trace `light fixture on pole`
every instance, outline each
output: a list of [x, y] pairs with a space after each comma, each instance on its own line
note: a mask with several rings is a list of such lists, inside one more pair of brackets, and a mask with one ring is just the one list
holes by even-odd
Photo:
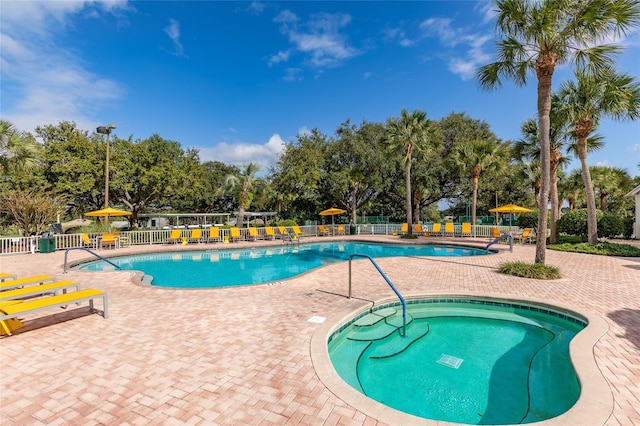
[[109, 136], [112, 130], [116, 128], [116, 124], [110, 124], [105, 126], [100, 126], [96, 129], [97, 133], [102, 134], [106, 134], [106, 151], [105, 174], [105, 195], [104, 208], [109, 208]]

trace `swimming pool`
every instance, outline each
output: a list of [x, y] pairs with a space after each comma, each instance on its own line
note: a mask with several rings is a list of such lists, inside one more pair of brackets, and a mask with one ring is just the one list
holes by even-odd
[[[579, 381], [570, 356], [570, 342], [575, 338], [581, 346], [585, 340], [576, 338], [590, 321], [573, 312], [549, 306], [498, 299], [453, 296], [444, 298], [418, 298], [408, 301], [409, 324], [406, 337], [399, 337], [401, 326], [401, 308], [396, 302], [380, 304], [373, 312], [368, 309], [335, 324], [319, 329], [312, 339], [312, 357], [317, 373], [330, 390], [356, 408], [376, 418], [395, 418], [398, 422], [417, 424], [418, 418], [469, 424], [512, 424], [537, 422], [553, 418], [573, 409], [586, 385], [589, 405], [593, 406], [593, 383]], [[393, 409], [385, 414], [375, 401]], [[593, 359], [589, 377], [596, 379]], [[325, 353], [332, 368], [326, 368]], [[581, 365], [583, 375], [587, 367]], [[408, 417], [397, 417], [408, 412]], [[359, 399], [354, 392], [363, 396]]]
[[[365, 242], [347, 242], [333, 241], [328, 242], [223, 250], [170, 252], [114, 257], [108, 259], [124, 270], [136, 270], [144, 272], [145, 276], [144, 282], [157, 286], [183, 288], [205, 288], [235, 286], [273, 282], [293, 277], [324, 265], [348, 260], [350, 255], [356, 253], [366, 254], [374, 258], [398, 256], [475, 256], [490, 253], [482, 249], [452, 246], [407, 244], [389, 244]], [[74, 268], [92, 271], [113, 270], [113, 266], [101, 261], [95, 261], [75, 266]]]

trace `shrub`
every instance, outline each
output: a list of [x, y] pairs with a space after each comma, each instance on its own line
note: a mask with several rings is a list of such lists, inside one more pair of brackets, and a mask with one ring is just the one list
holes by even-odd
[[[561, 233], [580, 236], [581, 238], [586, 239], [588, 234], [587, 223], [587, 209], [575, 209], [564, 214], [558, 222], [558, 231]], [[599, 220], [602, 216], [602, 212], [597, 209], [596, 216]]]
[[538, 211], [533, 211], [535, 212], [519, 214], [517, 224], [520, 228], [530, 228], [537, 229], [538, 221]]
[[539, 263], [530, 264], [523, 262], [508, 262], [501, 265], [499, 271], [505, 274], [526, 278], [543, 279], [556, 279], [561, 278], [560, 270], [556, 267]]
[[631, 239], [632, 234], [633, 236], [635, 220], [633, 216], [629, 216], [622, 219], [623, 225], [623, 237], [626, 239]]
[[620, 217], [611, 213], [604, 213], [598, 221], [598, 237], [614, 238], [619, 236], [623, 234], [624, 228], [622, 220]]

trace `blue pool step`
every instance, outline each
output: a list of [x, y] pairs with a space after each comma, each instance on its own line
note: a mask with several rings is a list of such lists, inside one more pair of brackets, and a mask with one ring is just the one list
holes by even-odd
[[373, 348], [369, 354], [369, 357], [373, 359], [388, 358], [400, 354], [415, 342], [429, 333], [429, 324], [425, 322], [420, 323], [416, 322], [406, 327], [406, 337], [389, 339], [386, 341], [380, 342]]

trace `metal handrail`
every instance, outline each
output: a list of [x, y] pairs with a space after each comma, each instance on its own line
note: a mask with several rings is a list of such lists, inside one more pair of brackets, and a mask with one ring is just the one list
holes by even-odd
[[390, 287], [394, 292], [399, 299], [402, 305], [403, 312], [402, 313], [403, 320], [403, 324], [401, 336], [406, 338], [406, 321], [407, 311], [406, 302], [404, 298], [389, 279], [379, 266], [373, 259], [373, 258], [365, 254], [355, 253], [350, 255], [349, 260], [349, 288], [348, 297], [351, 298], [353, 293], [351, 292], [352, 286], [352, 268], [351, 264], [354, 257], [363, 257], [369, 259], [370, 261]]
[[108, 263], [118, 269], [121, 269], [121, 267], [92, 251], [85, 247], [73, 247], [71, 248], [67, 248], [65, 251], [64, 264], [63, 273], [67, 273], [67, 260], [68, 252], [72, 250], [83, 250]]
[[490, 242], [489, 242], [485, 248], [488, 252], [489, 247], [504, 238], [508, 238], [510, 247], [510, 252], [513, 252], [513, 235], [506, 233], [505, 234], [501, 234], [501, 235]]

